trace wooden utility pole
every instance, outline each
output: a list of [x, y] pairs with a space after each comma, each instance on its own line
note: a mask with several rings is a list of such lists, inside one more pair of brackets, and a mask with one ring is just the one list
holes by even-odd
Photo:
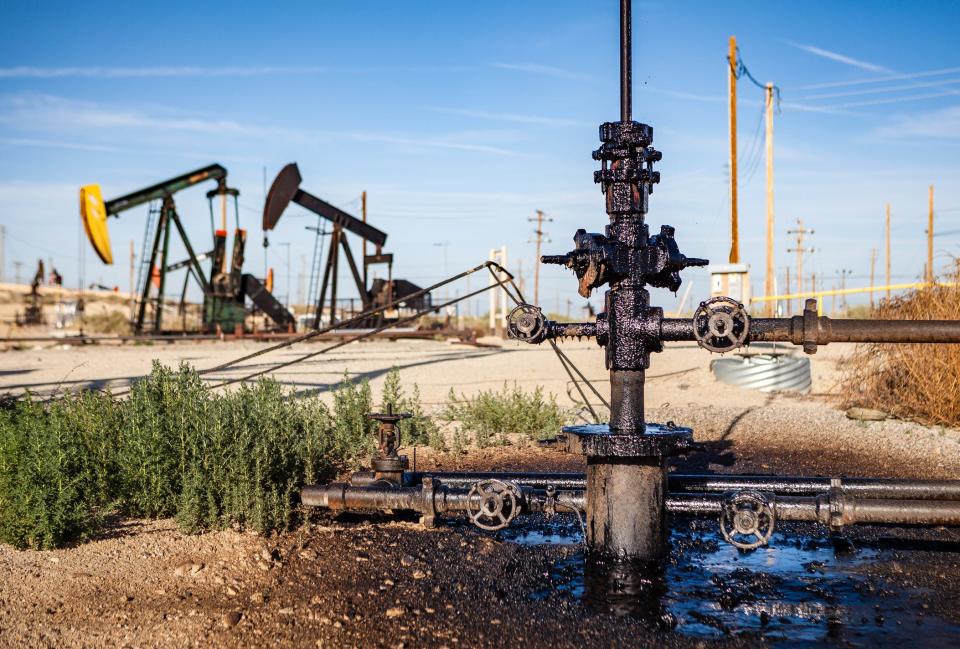
[[[368, 286], [367, 241], [367, 240], [363, 237], [362, 242], [363, 270], [363, 284], [365, 291]], [[361, 205], [362, 219], [363, 223], [367, 223], [367, 194], [365, 190], [363, 190], [361, 196]]]
[[[552, 218], [547, 217], [543, 211], [539, 209], [535, 211], [536, 216], [528, 218], [528, 221], [536, 223], [535, 237], [536, 250], [534, 264], [534, 296], [533, 305], [539, 305], [539, 276], [541, 249], [541, 245], [544, 235], [542, 225], [545, 221], [550, 222]], [[551, 241], [547, 238], [547, 242]]]
[[807, 235], [813, 235], [814, 229], [805, 229], [802, 219], [797, 219], [797, 229], [787, 230], [787, 234], [796, 234], [796, 247], [788, 249], [788, 252], [796, 252], [796, 293], [803, 293], [803, 260], [804, 254], [814, 252], [814, 248], [808, 248], [804, 247], [804, 240]]
[[[785, 294], [791, 294], [790, 270], [789, 266], [786, 267], [785, 290]], [[792, 313], [792, 299], [787, 299], [785, 304], [786, 314]]]
[[877, 254], [877, 250], [872, 247], [870, 257], [870, 308], [872, 312], [875, 306], [874, 299], [875, 273], [875, 265]]
[[933, 250], [934, 222], [934, 187], [932, 184], [929, 188], [928, 213], [927, 244], [927, 257], [926, 280], [928, 284], [932, 285], [934, 281]]
[[[885, 234], [885, 283], [887, 286], [891, 286], [891, 246], [890, 233], [891, 219], [890, 204], [887, 202], [886, 207]], [[886, 297], [889, 301], [890, 295], [890, 288], [886, 289]]]
[[523, 270], [523, 266], [522, 259], [518, 259], [517, 282], [517, 286], [521, 295], [525, 295], [525, 288], [526, 288], [524, 275]]
[[728, 66], [730, 155], [729, 160], [730, 182], [730, 204], [731, 244], [729, 259], [729, 264], [738, 264], [740, 260], [739, 253], [738, 220], [737, 143], [737, 109], [736, 94], [738, 61], [736, 41], [736, 37], [732, 35], [729, 39]]
[[[765, 294], [769, 296], [775, 294], [774, 261], [774, 192], [773, 143], [773, 108], [774, 86], [769, 81], [766, 85], [766, 235], [766, 265]], [[767, 301], [767, 315], [772, 318], [775, 314], [775, 301]]]

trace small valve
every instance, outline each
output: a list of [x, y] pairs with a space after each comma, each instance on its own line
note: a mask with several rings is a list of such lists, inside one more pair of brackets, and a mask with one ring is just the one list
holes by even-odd
[[763, 492], [743, 491], [730, 494], [725, 500], [720, 518], [720, 530], [725, 540], [741, 550], [750, 550], [767, 545], [775, 529], [776, 517], [775, 510], [771, 496]]
[[695, 339], [701, 347], [715, 353], [725, 353], [743, 346], [749, 335], [749, 318], [742, 304], [728, 297], [715, 297], [702, 302], [693, 317], [693, 330]]
[[529, 343], [539, 343], [546, 339], [547, 329], [547, 321], [540, 307], [528, 304], [521, 304], [514, 308], [507, 317], [507, 333], [510, 338]]
[[473, 484], [467, 496], [468, 515], [475, 526], [483, 530], [494, 531], [506, 528], [516, 517], [520, 512], [520, 503], [522, 499], [522, 493], [516, 485], [509, 482], [493, 479], [479, 481]]

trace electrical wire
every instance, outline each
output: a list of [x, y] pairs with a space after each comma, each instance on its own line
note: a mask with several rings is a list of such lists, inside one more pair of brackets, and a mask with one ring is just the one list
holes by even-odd
[[[767, 85], [759, 83], [749, 70], [743, 61], [739, 46], [736, 49], [736, 61], [730, 61], [729, 56], [727, 59], [734, 76], [738, 80], [744, 76], [757, 87], [765, 91]], [[773, 84], [773, 90], [776, 103], [776, 109], [778, 114], [780, 113], [781, 93], [779, 86]]]

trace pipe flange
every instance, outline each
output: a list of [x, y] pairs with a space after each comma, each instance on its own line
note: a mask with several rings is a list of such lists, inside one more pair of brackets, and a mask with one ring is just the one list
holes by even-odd
[[642, 431], [619, 431], [611, 430], [608, 424], [593, 424], [566, 426], [562, 428], [568, 452], [582, 454], [588, 457], [621, 458], [652, 457], [671, 457], [694, 449], [692, 428], [679, 427], [669, 422], [665, 424], [646, 423]]
[[479, 481], [473, 484], [468, 494], [467, 501], [467, 512], [472, 523], [482, 530], [495, 531], [506, 528], [516, 517], [520, 512], [520, 503], [522, 499], [522, 492], [514, 483], [494, 479]]
[[767, 545], [775, 529], [776, 517], [773, 495], [765, 492], [751, 491], [742, 491], [728, 494], [725, 500], [719, 521], [721, 533], [726, 541], [741, 550], [750, 550]]
[[747, 340], [749, 333], [749, 318], [743, 305], [729, 297], [720, 296], [711, 298], [701, 303], [693, 317], [693, 328], [694, 336], [699, 346], [713, 353], [725, 353], [743, 346]]

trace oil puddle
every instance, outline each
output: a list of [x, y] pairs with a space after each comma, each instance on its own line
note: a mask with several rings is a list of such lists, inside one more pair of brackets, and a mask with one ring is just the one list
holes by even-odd
[[540, 545], [568, 546], [582, 544], [584, 537], [582, 525], [576, 517], [567, 515], [559, 515], [550, 519], [540, 516], [529, 516], [523, 525], [512, 525], [496, 533], [498, 539], [523, 545], [535, 546]]
[[[656, 627], [695, 637], [716, 638], [733, 636], [761, 638], [782, 647], [827, 643], [842, 646], [889, 646], [900, 642], [907, 646], [960, 647], [960, 627], [929, 613], [924, 603], [938, 595], [920, 588], [894, 588], [868, 568], [891, 559], [889, 551], [872, 549], [840, 550], [814, 526], [777, 532], [767, 547], [743, 553], [724, 541], [714, 523], [706, 521], [678, 521], [670, 532], [671, 556], [656, 568], [621, 563], [607, 564], [586, 561], [582, 549], [555, 561], [546, 588], [530, 594], [531, 599], [575, 598], [604, 613], [639, 618]], [[577, 519], [570, 517], [561, 517], [499, 532], [504, 540], [530, 545], [580, 545], [583, 537]]]

